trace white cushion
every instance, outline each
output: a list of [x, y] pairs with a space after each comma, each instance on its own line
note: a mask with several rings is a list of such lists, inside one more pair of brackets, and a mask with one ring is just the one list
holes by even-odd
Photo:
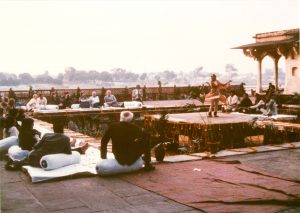
[[21, 147], [20, 147], [16, 145], [12, 146], [8, 149], [8, 154], [11, 159], [15, 161], [16, 160], [18, 161], [23, 160], [28, 156], [29, 152], [28, 150], [22, 150]]
[[18, 137], [16, 136], [12, 136], [5, 138], [1, 140], [0, 141], [0, 153], [6, 153], [11, 146], [18, 145], [19, 141], [18, 143]]
[[72, 154], [54, 154], [46, 155], [41, 158], [40, 163], [41, 167], [45, 170], [52, 170], [66, 166], [80, 163], [81, 158], [79, 153], [75, 151], [72, 151]]
[[58, 110], [59, 109], [58, 105], [40, 105], [39, 108], [39, 110]]
[[127, 165], [123, 165], [119, 164], [117, 160], [113, 159], [111, 159], [99, 160], [96, 165], [96, 172], [97, 170], [98, 175], [103, 176], [113, 175], [118, 174], [131, 172], [136, 171], [142, 168], [144, 163], [142, 159], [140, 157], [136, 162], [129, 166]]
[[136, 101], [126, 102], [125, 100], [124, 105], [124, 107], [142, 107], [143, 103], [142, 105], [142, 102]]
[[80, 104], [72, 104], [71, 107], [71, 109], [79, 109], [80, 108]]

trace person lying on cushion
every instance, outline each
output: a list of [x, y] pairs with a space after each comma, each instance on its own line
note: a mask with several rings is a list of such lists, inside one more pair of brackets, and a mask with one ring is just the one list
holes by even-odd
[[150, 151], [151, 147], [150, 146], [149, 135], [143, 131], [137, 126], [131, 123], [133, 119], [133, 113], [129, 111], [122, 111], [120, 115], [120, 122], [112, 124], [105, 133], [101, 141], [101, 158], [106, 160], [107, 156], [107, 145], [111, 138], [112, 141], [112, 151], [115, 157], [119, 164], [123, 165], [127, 165], [129, 166], [136, 162], [144, 153], [143, 159], [145, 163], [144, 170], [153, 170], [155, 167], [151, 165], [151, 158]]
[[34, 145], [33, 150], [29, 153], [28, 160], [29, 165], [36, 167], [40, 167], [40, 160], [43, 156], [51, 154], [58, 154], [60, 153], [71, 154], [71, 150], [70, 139], [68, 136], [64, 135], [64, 127], [63, 122], [58, 121], [60, 120], [55, 120], [53, 124], [53, 127], [54, 133], [46, 133], [42, 138], [38, 144]]

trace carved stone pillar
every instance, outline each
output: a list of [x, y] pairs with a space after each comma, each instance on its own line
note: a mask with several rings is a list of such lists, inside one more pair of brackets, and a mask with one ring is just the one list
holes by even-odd
[[257, 59], [258, 63], [258, 69], [257, 84], [256, 91], [258, 92], [262, 92], [262, 59]]
[[275, 87], [277, 91], [279, 89], [278, 84], [278, 64], [279, 58], [275, 58], [273, 59], [274, 63], [274, 73]]

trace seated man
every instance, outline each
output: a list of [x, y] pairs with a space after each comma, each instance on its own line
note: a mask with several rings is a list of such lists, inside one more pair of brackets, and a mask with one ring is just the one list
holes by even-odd
[[26, 104], [26, 107], [28, 111], [36, 109], [40, 108], [39, 107], [38, 95], [37, 94], [33, 94], [33, 96], [31, 100]]
[[54, 133], [46, 133], [42, 138], [37, 144], [33, 146], [33, 150], [29, 153], [28, 160], [29, 165], [36, 167], [40, 167], [40, 159], [44, 156], [50, 154], [56, 154], [60, 153], [71, 154], [71, 150], [70, 139], [68, 136], [64, 135], [64, 128], [63, 123], [57, 120], [53, 122], [53, 127]]
[[264, 114], [262, 115], [269, 116], [277, 115], [277, 105], [274, 99], [275, 99], [273, 94], [266, 102], [265, 108], [263, 108], [262, 107], [261, 112]]
[[105, 106], [109, 106], [118, 107], [118, 103], [116, 98], [112, 93], [111, 95], [111, 90], [107, 90], [106, 92], [106, 96], [104, 98], [104, 104]]
[[90, 103], [90, 107], [99, 107], [100, 105], [100, 100], [98, 96], [97, 95], [96, 91], [93, 91], [92, 94], [92, 96], [88, 99]]
[[131, 122], [133, 118], [133, 113], [129, 111], [122, 111], [120, 115], [120, 122], [118, 123], [112, 124], [109, 128], [105, 133], [101, 141], [101, 158], [106, 160], [107, 156], [107, 145], [111, 138], [112, 141], [112, 151], [115, 157], [119, 164], [123, 165], [127, 165], [129, 166], [133, 164], [140, 158], [143, 153], [144, 155], [144, 159], [145, 165], [144, 170], [152, 170], [155, 168], [149, 163], [151, 162], [150, 147], [149, 135], [142, 131], [140, 128], [133, 124]]
[[223, 107], [226, 112], [236, 111], [234, 110], [236, 110], [238, 106], [239, 100], [237, 96], [233, 90], [230, 93], [229, 97], [226, 99], [226, 103]]
[[39, 104], [40, 106], [42, 105], [46, 106], [44, 105], [47, 105], [47, 98], [41, 93], [40, 92], [38, 99]]
[[62, 109], [70, 108], [72, 104], [72, 102], [69, 92], [65, 92], [64, 95], [63, 95], [60, 97], [60, 101], [59, 108]]
[[60, 103], [60, 99], [56, 92], [52, 92], [54, 93], [51, 93], [49, 101], [49, 104], [54, 105], [59, 105]]
[[135, 90], [134, 88], [132, 91], [132, 101], [138, 101], [142, 102], [143, 100], [143, 89], [141, 89], [140, 85], [137, 85]]
[[82, 92], [80, 93], [79, 102], [79, 107], [82, 108], [88, 108], [90, 107], [89, 98], [84, 94], [86, 93]]
[[253, 113], [255, 113], [260, 112], [261, 108], [263, 108], [264, 107], [266, 103], [265, 101], [265, 97], [261, 96], [257, 94], [256, 95], [255, 105], [249, 107], [250, 111]]
[[239, 111], [242, 112], [247, 112], [249, 111], [249, 107], [253, 105], [252, 101], [250, 99], [248, 94], [246, 93], [244, 93], [239, 105]]

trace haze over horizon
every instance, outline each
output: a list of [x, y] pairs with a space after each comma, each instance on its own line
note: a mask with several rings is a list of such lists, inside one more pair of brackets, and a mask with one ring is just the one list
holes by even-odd
[[[204, 71], [211, 72], [222, 72], [226, 64], [234, 64], [241, 74], [252, 72], [256, 74], [257, 63], [251, 59], [244, 56], [241, 50], [231, 50], [232, 47], [254, 42], [253, 36], [258, 33], [289, 29], [299, 28], [300, 0], [287, 1], [279, 0], [272, 1], [266, 0], [245, 1], [231, 0], [194, 1], [190, 0], [165, 1], [161, 0], [151, 1], [66, 1], [0, 1], [0, 23], [1, 29], [0, 48], [0, 72], [12, 72], [18, 74], [26, 72], [36, 75], [48, 71], [53, 75], [63, 72], [66, 67], [74, 67], [79, 70], [88, 70], [107, 71], [119, 67], [136, 73], [151, 72], [157, 72], [165, 70], [182, 71], [190, 71], [200, 66], [204, 66]], [[263, 64], [264, 68], [274, 68], [270, 59], [266, 59]], [[284, 69], [284, 58], [279, 61], [279, 67]]]

